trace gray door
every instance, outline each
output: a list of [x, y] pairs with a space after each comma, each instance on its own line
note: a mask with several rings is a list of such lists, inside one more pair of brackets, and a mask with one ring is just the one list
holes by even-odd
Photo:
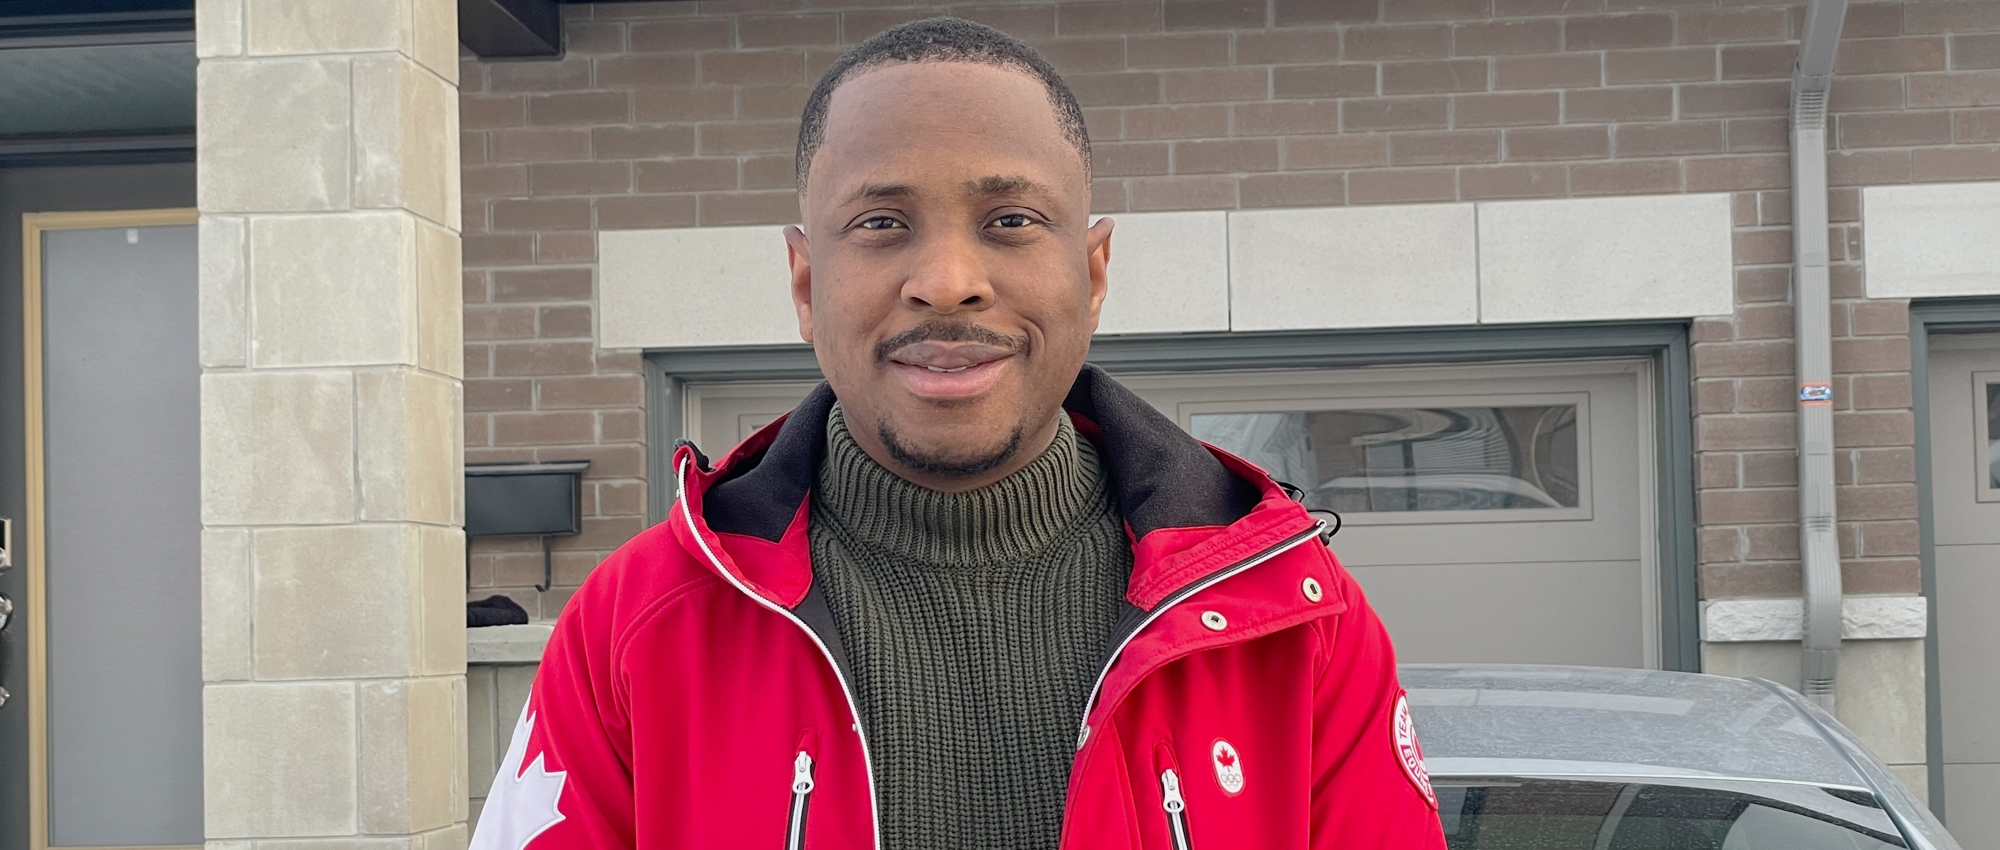
[[25, 423], [19, 488], [26, 498], [14, 521], [14, 666], [7, 684], [14, 696], [1, 711], [26, 721], [8, 724], [1, 745], [11, 765], [25, 765], [24, 782], [7, 786], [9, 819], [26, 820], [26, 847], [192, 846], [203, 843], [200, 644], [199, 399], [196, 314], [197, 240], [191, 213], [95, 213], [29, 216], [20, 334], [8, 340], [24, 340], [21, 391], [9, 395], [7, 413]]
[[2000, 335], [1936, 335], [1929, 355], [1930, 433], [1941, 722], [1945, 809], [1952, 834], [1967, 848], [2000, 847], [2000, 811], [1990, 801], [2000, 798], [2000, 615], [2000, 504]]

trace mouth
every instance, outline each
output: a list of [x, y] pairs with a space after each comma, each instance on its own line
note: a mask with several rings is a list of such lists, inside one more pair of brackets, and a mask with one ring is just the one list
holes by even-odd
[[891, 353], [887, 360], [907, 391], [921, 398], [936, 400], [961, 400], [980, 395], [996, 384], [1015, 355], [1013, 350], [982, 343], [925, 341], [904, 346]]

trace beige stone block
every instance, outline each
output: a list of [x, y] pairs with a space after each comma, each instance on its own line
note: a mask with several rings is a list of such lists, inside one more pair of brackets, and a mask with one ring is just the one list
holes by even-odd
[[[466, 670], [467, 643], [464, 607], [465, 557], [465, 538], [460, 527], [415, 526], [418, 549], [418, 584], [422, 598], [415, 609], [418, 619], [415, 631], [421, 643], [415, 648], [418, 670], [425, 675], [460, 674]], [[454, 474], [454, 483], [462, 479], [462, 474]]]
[[354, 685], [343, 682], [301, 682], [297, 683], [208, 685], [203, 692], [204, 761], [203, 768], [205, 833], [210, 839], [299, 837], [354, 833], [357, 822], [357, 731]]
[[248, 0], [246, 12], [249, 52], [253, 55], [285, 55], [392, 51], [400, 48], [408, 25], [402, 0]]
[[203, 524], [222, 525], [345, 522], [354, 518], [356, 497], [353, 470], [353, 377], [348, 372], [222, 372], [202, 375], [201, 487]]
[[202, 594], [201, 611], [203, 680], [210, 682], [251, 679], [253, 675], [251, 613], [252, 609], [251, 534], [247, 529], [216, 528], [202, 530]]
[[421, 850], [466, 850], [469, 843], [470, 831], [462, 815], [461, 822], [439, 829], [423, 833], [419, 838], [421, 842]]
[[425, 370], [455, 378], [463, 378], [463, 290], [461, 241], [458, 234], [432, 223], [420, 221], [417, 226], [418, 350], [418, 365]]
[[240, 217], [205, 215], [199, 219], [199, 278], [198, 307], [200, 364], [205, 368], [245, 366], [248, 340], [246, 321], [247, 304], [245, 255], [247, 250], [246, 221]]
[[416, 363], [415, 219], [404, 213], [371, 212], [340, 215], [256, 218], [251, 221], [252, 364], [256, 366], [401, 365]]
[[471, 665], [466, 671], [469, 796], [482, 798], [487, 795], [502, 751], [496, 743], [496, 716], [494, 710], [495, 701], [496, 667], [489, 665]]
[[449, 826], [460, 817], [467, 789], [464, 777], [463, 721], [462, 676], [364, 682], [358, 688], [361, 727], [360, 830], [366, 833], [413, 833]]
[[414, 666], [420, 591], [412, 576], [418, 557], [412, 528], [405, 524], [386, 523], [351, 526], [257, 530], [253, 539], [255, 586], [255, 669], [259, 679], [407, 676]]
[[[1842, 646], [1835, 697], [1837, 718], [1882, 760], [1890, 764], [1914, 764], [1926, 761], [1925, 677], [1922, 640], [1845, 641]], [[1800, 685], [1800, 645], [1796, 642], [1704, 643], [1703, 670], [1714, 674], [1768, 679], [1796, 690]]]
[[538, 670], [538, 665], [505, 665], [497, 668], [495, 717], [500, 726], [496, 741], [503, 754], [512, 737], [516, 722], [520, 718], [532, 692], [533, 683]]
[[348, 208], [351, 198], [350, 154], [351, 150], [349, 64], [342, 58], [304, 58], [278, 61], [212, 60], [200, 62], [197, 69], [197, 166], [199, 207], [206, 212], [256, 212], [334, 210]]
[[455, 380], [405, 367], [356, 371], [356, 465], [360, 486], [360, 518], [370, 521], [408, 521], [440, 525], [462, 523], [463, 447], [461, 384]]
[[199, 59], [240, 56], [244, 53], [243, 0], [197, 0], [195, 10], [195, 32], [196, 54]]
[[413, 25], [410, 34], [410, 44], [404, 51], [418, 62], [454, 86], [460, 81], [458, 3], [454, 0], [402, 0], [411, 5], [410, 15]]
[[[275, 840], [258, 841], [255, 846], [259, 850], [417, 850], [420, 840], [414, 836], [372, 837], [356, 837]], [[210, 842], [209, 850], [213, 850], [214, 843]]]
[[460, 227], [459, 150], [456, 86], [400, 54], [379, 54], [354, 59], [353, 73], [356, 168], [355, 205], [364, 208], [404, 208], [454, 230]]

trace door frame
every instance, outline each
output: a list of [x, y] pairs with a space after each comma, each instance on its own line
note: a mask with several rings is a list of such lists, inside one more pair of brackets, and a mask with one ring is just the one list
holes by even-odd
[[1915, 436], [1915, 470], [1919, 521], [1921, 594], [1926, 600], [1927, 619], [1925, 637], [1926, 752], [1929, 807], [1941, 821], [1945, 816], [1947, 791], [1944, 782], [1940, 668], [1936, 592], [1935, 523], [1932, 474], [1931, 405], [1929, 386], [1929, 356], [1931, 336], [2000, 332], [2000, 300], [1990, 298], [1913, 301], [1910, 306], [1911, 374]]
[[[1232, 371], [1265, 368], [1348, 368], [1364, 366], [1480, 363], [1638, 356], [1654, 361], [1652, 410], [1655, 438], [1655, 517], [1651, 517], [1658, 548], [1659, 661], [1663, 670], [1700, 671], [1698, 569], [1695, 514], [1692, 391], [1688, 321], [1655, 321], [1341, 331], [1164, 334], [1098, 337], [1092, 343], [1088, 360], [1112, 373]], [[686, 387], [688, 382], [807, 380], [821, 377], [811, 346], [801, 344], [652, 350], [645, 355], [650, 520], [662, 522], [671, 503], [671, 447], [682, 437]]]
[[[190, 225], [198, 224], [198, 211], [192, 208], [145, 209], [31, 213], [22, 214], [23, 275], [21, 280], [22, 298], [24, 484], [26, 509], [18, 541], [27, 540], [23, 562], [25, 590], [15, 628], [26, 629], [25, 646], [28, 728], [29, 850], [52, 850], [49, 840], [49, 767], [47, 697], [47, 635], [43, 615], [47, 612], [45, 540], [47, 491], [44, 400], [42, 234], [52, 231]], [[194, 850], [198, 848], [162, 845], [159, 850]], [[58, 850], [102, 850], [77, 847]]]

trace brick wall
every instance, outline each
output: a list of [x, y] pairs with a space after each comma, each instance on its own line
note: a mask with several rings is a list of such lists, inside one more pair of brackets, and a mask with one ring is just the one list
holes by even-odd
[[[922, 5], [899, 0], [728, 0], [570, 6], [568, 53], [559, 62], [467, 63], [463, 74], [468, 460], [592, 458], [585, 535], [559, 544], [555, 592], [536, 600], [541, 557], [530, 545], [475, 544], [474, 593], [497, 587], [551, 617], [591, 565], [644, 524], [642, 384], [637, 353], [596, 351], [592, 342], [593, 230], [779, 223], [796, 219], [791, 156], [798, 113], [810, 86], [845, 46], [898, 22], [947, 11], [991, 23], [1034, 43], [1063, 71], [1083, 103], [1097, 148], [1096, 208], [1102, 212], [1366, 204], [1676, 192], [1735, 193], [1738, 310], [1694, 324], [1703, 591], [1708, 597], [1797, 594], [1786, 94], [1804, 4], [1745, 0], [1102, 0]], [[2000, 178], [2000, 0], [1916, 0], [1852, 6], [1833, 94], [1834, 323], [1841, 532], [1849, 592], [1916, 592], [1919, 576], [1906, 304], [1862, 299], [1859, 185]]]

